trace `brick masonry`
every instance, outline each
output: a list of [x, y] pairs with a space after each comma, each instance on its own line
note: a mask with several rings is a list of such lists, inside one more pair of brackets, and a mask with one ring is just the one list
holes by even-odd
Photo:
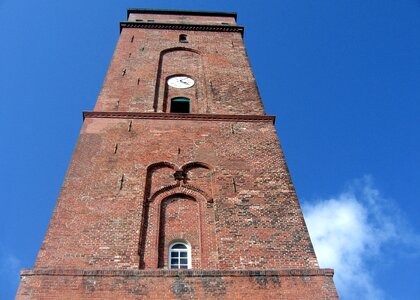
[[[84, 113], [85, 120], [46, 235], [33, 269], [22, 272], [17, 299], [234, 299], [245, 298], [266, 299], [337, 299], [333, 279], [333, 270], [319, 268], [273, 122], [275, 118], [265, 115], [240, 32], [226, 32], [216, 26], [236, 27], [233, 15], [205, 15], [198, 13], [135, 11], [128, 18], [133, 25], [147, 23], [178, 23], [183, 28], [190, 23], [208, 25], [207, 31], [179, 29], [123, 28], [94, 111]], [[191, 247], [192, 270], [183, 271], [168, 270], [168, 247], [175, 240], [187, 241]], [[191, 98], [191, 114], [169, 114], [170, 99], [179, 96]], [[176, 90], [165, 83], [173, 75], [185, 75], [195, 79], [194, 87]], [[180, 43], [179, 34], [187, 34], [188, 43]]]
[[270, 271], [180, 271], [176, 272], [164, 270], [151, 272], [143, 271], [101, 271], [45, 270], [34, 272], [25, 272], [24, 282], [27, 287], [26, 291], [20, 294], [20, 299], [110, 299], [111, 291], [115, 298], [111, 299], [272, 299], [335, 299], [335, 289], [332, 279], [332, 270], [321, 271], [309, 270]]

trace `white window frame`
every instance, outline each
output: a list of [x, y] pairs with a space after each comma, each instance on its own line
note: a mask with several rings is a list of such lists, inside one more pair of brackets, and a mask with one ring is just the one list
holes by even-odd
[[[180, 254], [178, 254], [178, 262], [177, 266], [179, 267], [174, 268], [172, 267], [171, 258], [176, 259], [176, 257], [172, 257], [172, 253], [188, 252], [187, 253], [187, 269], [191, 269], [192, 267], [191, 248], [191, 247], [188, 242], [182, 241], [175, 241], [170, 244], [168, 254], [168, 269], [177, 270], [184, 270], [181, 268], [179, 268], [180, 264]], [[173, 249], [174, 246], [180, 244], [186, 246], [186, 249]]]

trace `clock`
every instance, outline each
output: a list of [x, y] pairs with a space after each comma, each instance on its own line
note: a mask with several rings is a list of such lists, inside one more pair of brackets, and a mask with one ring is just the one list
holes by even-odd
[[179, 88], [181, 89], [185, 88], [189, 88], [193, 86], [194, 85], [194, 81], [192, 78], [185, 76], [174, 76], [167, 80], [168, 85], [175, 88]]

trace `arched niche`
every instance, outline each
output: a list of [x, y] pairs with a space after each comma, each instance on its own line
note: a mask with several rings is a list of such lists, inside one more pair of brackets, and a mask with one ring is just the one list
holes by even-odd
[[[176, 185], [161, 190], [150, 197], [146, 207], [147, 213], [143, 215], [144, 218], [141, 226], [146, 226], [142, 231], [139, 251], [140, 259], [140, 268], [144, 269], [167, 268], [167, 263], [166, 259], [169, 242], [174, 239], [184, 239], [189, 241], [192, 245], [193, 263], [193, 268], [199, 268], [206, 269], [218, 266], [217, 255], [217, 247], [214, 247], [215, 243], [215, 219], [213, 205], [208, 205], [209, 201], [204, 194], [192, 189], [187, 186]], [[189, 212], [191, 213], [190, 219], [186, 222], [181, 221], [179, 224], [172, 220], [174, 211], [181, 212], [182, 217]], [[168, 230], [168, 223], [171, 228], [175, 228], [175, 231]], [[191, 227], [191, 231], [186, 230]]]
[[174, 164], [170, 162], [162, 161], [148, 166], [146, 174], [145, 192], [144, 194], [146, 199], [152, 194], [163, 187], [174, 184], [173, 176], [172, 174], [179, 168]]
[[[183, 201], [186, 207], [198, 214], [199, 217], [197, 223], [200, 242], [193, 247], [191, 251], [196, 252], [193, 261], [193, 265], [206, 268], [210, 265], [216, 266], [218, 264], [217, 259], [217, 247], [214, 247], [215, 241], [215, 220], [212, 193], [212, 169], [210, 165], [202, 162], [189, 162], [180, 167], [170, 162], [162, 161], [150, 165], [147, 169], [146, 179], [143, 203], [143, 210], [140, 223], [139, 249], [140, 263], [139, 267], [142, 269], [153, 269], [167, 266], [164, 252], [167, 247], [168, 240], [162, 237], [167, 231], [165, 226], [168, 214], [170, 215], [170, 210], [173, 206], [176, 201], [168, 202], [164, 199], [175, 199], [172, 197], [178, 197], [178, 204]], [[203, 228], [206, 228], [206, 239], [202, 241]], [[172, 239], [176, 233], [170, 233]], [[188, 202], [185, 200], [194, 201], [195, 204]], [[179, 235], [183, 234], [181, 229]], [[213, 245], [211, 250], [209, 245]], [[177, 227], [181, 228], [182, 224]]]
[[[176, 97], [183, 97], [191, 99], [191, 113], [204, 113], [208, 112], [208, 106], [205, 85], [205, 72], [203, 64], [203, 60], [199, 51], [184, 47], [176, 47], [162, 50], [159, 57], [155, 90], [155, 97], [153, 107], [155, 112], [169, 112], [170, 106], [169, 100]], [[192, 87], [184, 89], [179, 89], [168, 86], [167, 80], [174, 76], [187, 76], [193, 78], [195, 83]]]
[[169, 264], [168, 259], [169, 255], [168, 251], [171, 244], [175, 240], [181, 240], [186, 241], [190, 244], [191, 258], [191, 268], [201, 268], [201, 214], [200, 203], [192, 196], [180, 193], [175, 193], [161, 200], [159, 206], [159, 217], [158, 258], [158, 268], [168, 268]]
[[172, 188], [172, 187], [183, 184], [187, 186], [192, 190], [198, 191], [206, 197], [210, 203], [212, 200], [212, 188], [213, 184], [212, 180], [212, 166], [206, 163], [194, 161], [186, 163], [181, 167], [179, 167], [173, 163], [165, 161], [150, 164], [147, 168], [144, 197], [145, 202], [149, 201], [157, 194]]

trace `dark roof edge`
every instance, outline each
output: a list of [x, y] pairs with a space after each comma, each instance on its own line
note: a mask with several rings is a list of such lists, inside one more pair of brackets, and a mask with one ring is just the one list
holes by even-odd
[[236, 22], [237, 18], [237, 13], [235, 12], [218, 12], [202, 11], [180, 10], [153, 9], [133, 8], [129, 8], [127, 11], [127, 20], [128, 18], [130, 13], [138, 13], [159, 14], [184, 15], [194, 15], [213, 16], [217, 16], [234, 17]]

